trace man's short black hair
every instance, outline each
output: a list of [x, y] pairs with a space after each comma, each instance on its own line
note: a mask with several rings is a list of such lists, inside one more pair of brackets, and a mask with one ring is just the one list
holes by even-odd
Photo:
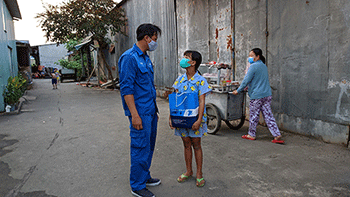
[[158, 32], [160, 36], [161, 34], [161, 30], [158, 26], [151, 24], [142, 24], [137, 28], [136, 32], [137, 36], [137, 41], [138, 41], [142, 40], [147, 34], [150, 38], [151, 37], [154, 35], [158, 35]]
[[201, 54], [197, 51], [188, 50], [184, 52], [184, 55], [190, 56], [192, 59], [192, 61], [196, 61], [195, 68], [196, 72], [197, 71], [199, 67], [202, 62], [202, 58]]

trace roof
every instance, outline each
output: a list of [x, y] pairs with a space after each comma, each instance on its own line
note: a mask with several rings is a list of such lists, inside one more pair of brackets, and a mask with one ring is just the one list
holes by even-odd
[[90, 43], [92, 40], [92, 35], [85, 37], [80, 44], [79, 44], [75, 46], [74, 46], [76, 50], [78, 50], [85, 45]]
[[18, 4], [17, 0], [4, 0], [4, 2], [5, 2], [10, 13], [13, 18], [18, 19], [22, 19]]
[[126, 0], [122, 0], [122, 1], [118, 3], [116, 7], [120, 8], [118, 7], [120, 7], [128, 1]]

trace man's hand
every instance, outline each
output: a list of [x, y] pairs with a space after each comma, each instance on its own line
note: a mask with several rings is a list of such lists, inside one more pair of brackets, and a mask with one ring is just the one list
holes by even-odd
[[142, 124], [142, 120], [139, 115], [135, 105], [134, 96], [132, 95], [125, 95], [124, 98], [127, 105], [131, 114], [132, 120], [132, 125], [135, 129], [140, 130], [144, 129], [143, 128]]
[[234, 90], [232, 93], [232, 94], [237, 95], [238, 94], [237, 90]]
[[132, 116], [132, 125], [135, 129], [140, 130], [144, 129], [143, 128], [142, 123], [142, 118], [141, 120], [140, 116]]

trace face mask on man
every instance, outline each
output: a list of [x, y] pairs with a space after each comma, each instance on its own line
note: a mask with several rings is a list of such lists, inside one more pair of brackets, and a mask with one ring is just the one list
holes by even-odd
[[184, 58], [180, 61], [180, 67], [182, 68], [186, 68], [190, 66], [192, 65], [188, 63], [190, 60], [191, 59]]
[[150, 43], [148, 43], [149, 49], [149, 51], [153, 51], [156, 50], [157, 46], [157, 42], [156, 42], [153, 40], [152, 39]]
[[254, 58], [252, 57], [248, 57], [248, 61], [250, 64], [254, 63]]

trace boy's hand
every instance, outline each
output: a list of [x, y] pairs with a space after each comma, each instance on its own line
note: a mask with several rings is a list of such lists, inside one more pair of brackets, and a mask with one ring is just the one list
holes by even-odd
[[169, 126], [171, 129], [175, 129], [172, 125], [171, 118], [169, 118]]
[[201, 124], [201, 120], [197, 120], [192, 126], [192, 130], [195, 131], [199, 130], [200, 124]]

